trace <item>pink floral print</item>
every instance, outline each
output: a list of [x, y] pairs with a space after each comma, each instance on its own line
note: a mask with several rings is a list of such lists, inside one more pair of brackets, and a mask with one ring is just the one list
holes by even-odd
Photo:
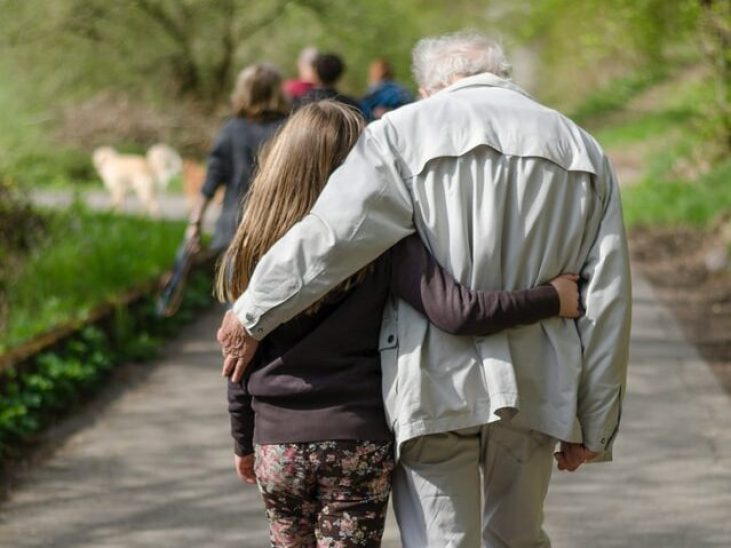
[[278, 548], [379, 547], [382, 537], [394, 463], [392, 442], [326, 441], [325, 442], [263, 445], [256, 446], [255, 472], [269, 520], [271, 545]]

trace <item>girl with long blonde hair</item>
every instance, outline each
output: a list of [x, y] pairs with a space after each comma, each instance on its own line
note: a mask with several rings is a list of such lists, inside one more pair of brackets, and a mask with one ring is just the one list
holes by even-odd
[[[394, 460], [391, 435], [382, 404], [379, 346], [389, 346], [389, 339], [378, 345], [382, 310], [390, 292], [408, 302], [441, 329], [458, 334], [484, 334], [557, 315], [576, 317], [579, 313], [576, 278], [566, 274], [541, 287], [519, 291], [473, 291], [460, 285], [434, 261], [417, 236], [410, 236], [296, 317], [275, 329], [262, 341], [242, 381], [227, 385], [237, 474], [247, 483], [258, 483], [269, 518], [272, 546], [379, 545], [383, 530]], [[291, 116], [264, 152], [244, 206], [242, 221], [217, 270], [216, 291], [221, 300], [235, 300], [245, 289], [258, 260], [292, 226], [308, 214], [333, 171], [340, 165], [361, 134], [365, 123], [359, 113], [340, 103], [324, 101], [304, 106]]]

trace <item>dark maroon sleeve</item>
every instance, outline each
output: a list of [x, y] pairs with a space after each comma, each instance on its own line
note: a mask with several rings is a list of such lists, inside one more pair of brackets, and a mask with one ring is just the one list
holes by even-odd
[[436, 262], [417, 235], [412, 235], [402, 240], [391, 249], [392, 268], [391, 277], [391, 288], [393, 292], [423, 314], [436, 326], [446, 332], [461, 335], [488, 335], [522, 324], [527, 324], [558, 315], [560, 308], [559, 296], [555, 288], [549, 284], [530, 289], [511, 291], [500, 290], [488, 291], [472, 290], [460, 284]]
[[254, 452], [253, 446], [254, 414], [251, 404], [251, 397], [246, 391], [244, 387], [244, 381], [238, 382], [232, 382], [229, 378], [228, 385], [228, 393], [229, 411], [231, 426], [231, 433], [234, 440], [234, 453], [239, 456], [244, 456]]

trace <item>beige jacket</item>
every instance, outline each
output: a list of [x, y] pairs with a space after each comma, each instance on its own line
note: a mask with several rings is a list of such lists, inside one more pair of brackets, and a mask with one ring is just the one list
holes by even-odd
[[567, 441], [582, 442], [608, 460], [618, 427], [626, 378], [631, 300], [628, 256], [617, 181], [608, 160], [592, 137], [559, 113], [541, 105], [509, 81], [484, 73], [461, 80], [426, 100], [399, 109], [370, 125], [342, 166], [332, 176], [311, 214], [289, 231], [260, 261], [248, 289], [234, 305], [234, 313], [257, 339], [311, 304], [343, 279], [371, 261], [403, 237], [416, 229], [439, 262], [464, 284], [481, 289], [518, 289], [542, 284], [563, 272], [579, 272], [584, 280], [581, 295], [586, 314], [577, 321], [555, 318], [486, 337], [459, 337], [442, 332], [404, 302], [393, 300], [385, 311], [381, 337], [384, 401], [398, 444], [413, 437], [488, 423], [508, 414], [515, 422]]

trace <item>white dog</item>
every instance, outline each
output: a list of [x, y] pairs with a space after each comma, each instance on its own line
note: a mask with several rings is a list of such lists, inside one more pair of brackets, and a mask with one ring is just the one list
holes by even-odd
[[158, 183], [162, 189], [167, 188], [170, 180], [177, 175], [181, 173], [183, 165], [182, 158], [173, 148], [166, 144], [159, 143], [152, 146], [147, 152], [146, 157], [149, 164], [157, 176]]
[[111, 147], [101, 147], [94, 150], [92, 158], [95, 167], [112, 197], [113, 207], [118, 210], [122, 209], [125, 197], [128, 191], [132, 188], [150, 215], [157, 216], [159, 212], [159, 205], [157, 199], [157, 191], [165, 188], [172, 177], [180, 172], [183, 163], [177, 152], [167, 145], [163, 144], [157, 144], [150, 148], [146, 157], [140, 155], [120, 154]]

